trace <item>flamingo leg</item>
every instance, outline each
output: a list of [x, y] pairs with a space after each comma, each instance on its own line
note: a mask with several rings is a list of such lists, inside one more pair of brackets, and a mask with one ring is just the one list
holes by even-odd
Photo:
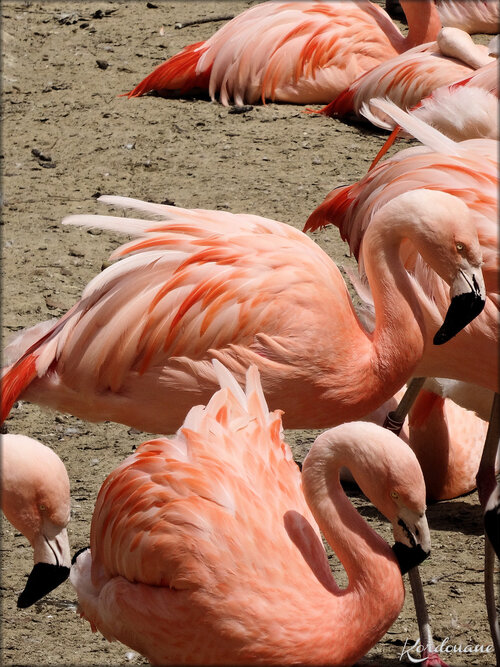
[[476, 479], [479, 498], [484, 511], [485, 531], [498, 558], [500, 558], [500, 486], [496, 479], [495, 470], [496, 459], [500, 443], [500, 394], [496, 393], [493, 400], [489, 425], [485, 441], [484, 448]]
[[496, 655], [497, 665], [500, 665], [500, 628], [495, 599], [494, 569], [495, 565], [495, 555], [500, 559], [500, 485], [497, 481], [495, 474], [495, 466], [500, 440], [500, 395], [496, 392], [493, 401], [490, 420], [478, 473], [476, 478], [479, 498], [484, 511], [485, 533], [485, 566], [484, 581], [486, 605], [491, 634]]
[[485, 595], [488, 617], [492, 639], [496, 657], [496, 664], [500, 666], [500, 626], [497, 614], [495, 596], [494, 575], [495, 553], [492, 545], [487, 535], [485, 535], [485, 572], [484, 579]]
[[424, 649], [423, 655], [425, 656], [425, 660], [423, 664], [427, 667], [447, 667], [446, 663], [442, 661], [435, 649], [426, 602], [421, 579], [418, 567], [413, 567], [408, 573], [412, 595], [414, 602], [419, 630], [420, 642]]
[[388, 413], [384, 422], [383, 427], [399, 435], [407, 415], [424, 384], [426, 379], [425, 377], [418, 377], [411, 380], [406, 391], [396, 409]]
[[[410, 569], [408, 573], [419, 629], [420, 643], [424, 648], [424, 653], [425, 659], [424, 663], [425, 667], [447, 667], [446, 663], [441, 660], [435, 649], [425, 597], [418, 567]], [[424, 383], [426, 379], [425, 377], [418, 377], [411, 380], [403, 397], [394, 411], [389, 412], [384, 423], [384, 427], [399, 435], [405, 419]]]

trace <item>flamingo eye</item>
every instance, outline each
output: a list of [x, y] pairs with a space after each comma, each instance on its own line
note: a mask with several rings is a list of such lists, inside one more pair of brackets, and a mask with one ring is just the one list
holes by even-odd
[[45, 511], [46, 507], [44, 504], [40, 504], [39, 507], [39, 509], [43, 511], [44, 509]]
[[396, 500], [397, 499], [399, 498], [399, 494], [395, 491], [391, 491], [390, 495], [391, 495], [392, 498]]
[[460, 242], [457, 242], [456, 244], [456, 248], [458, 252], [462, 252], [464, 249], [464, 244]]

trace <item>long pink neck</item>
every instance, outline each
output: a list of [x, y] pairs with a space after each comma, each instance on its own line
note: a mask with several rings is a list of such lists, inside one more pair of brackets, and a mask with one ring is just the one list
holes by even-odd
[[[341, 466], [353, 460], [353, 449], [348, 445], [343, 457], [338, 446], [333, 454], [328, 432], [317, 438], [304, 467], [302, 478], [305, 497], [324, 536], [338, 557], [349, 579], [348, 586], [334, 601], [342, 618], [349, 619], [348, 635], [356, 638], [353, 654], [342, 657], [346, 664], [350, 664], [366, 653], [386, 631], [398, 616], [404, 600], [404, 588], [400, 571], [393, 553], [388, 544], [368, 526], [349, 501], [340, 485], [339, 472]], [[356, 480], [362, 484], [363, 470], [353, 470]]]
[[394, 393], [409, 376], [423, 354], [425, 342], [425, 320], [413, 286], [399, 256], [400, 245], [404, 237], [412, 236], [406, 220], [391, 219], [387, 207], [383, 207], [374, 217], [364, 237], [363, 256], [366, 273], [372, 292], [375, 309], [375, 327], [373, 335], [373, 347], [372, 366], [374, 374], [383, 381], [397, 384]]
[[403, 44], [402, 52], [418, 45], [436, 40], [438, 33], [442, 26], [439, 15], [434, 0], [399, 0], [406, 17], [408, 25], [408, 32]]

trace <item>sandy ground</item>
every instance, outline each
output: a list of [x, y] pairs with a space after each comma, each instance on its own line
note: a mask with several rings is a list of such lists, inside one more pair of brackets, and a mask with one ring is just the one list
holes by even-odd
[[[238, 114], [205, 100], [167, 100], [151, 97], [129, 101], [116, 95], [132, 88], [156, 65], [188, 43], [208, 37], [220, 23], [208, 23], [174, 30], [174, 24], [198, 18], [234, 15], [248, 6], [248, 2], [152, 2], [38, 3], [2, 2], [3, 90], [3, 333], [5, 338], [21, 328], [61, 315], [72, 305], [89, 279], [100, 271], [111, 250], [121, 241], [115, 235], [60, 226], [61, 219], [68, 213], [105, 211], [94, 199], [98, 193], [119, 194], [182, 206], [252, 212], [285, 221], [301, 228], [309, 213], [333, 186], [361, 178], [384, 140], [382, 135], [367, 128], [304, 114], [299, 106], [270, 104]], [[2, 544], [2, 590], [3, 596], [2, 665], [96, 665], [145, 664], [142, 658], [119, 644], [109, 644], [77, 616], [74, 589], [67, 583], [29, 610], [16, 610], [15, 602], [31, 566], [31, 553], [23, 538], [4, 521]], [[490, 644], [482, 590], [482, 529], [476, 493], [428, 508], [433, 544], [432, 556], [421, 569], [436, 638], [457, 646]], [[96, 495], [104, 478], [146, 435], [112, 423], [93, 425], [68, 416], [49, 413], [20, 401], [7, 422], [7, 431], [26, 433], [53, 447], [67, 465], [72, 484], [71, 544], [74, 551], [88, 544], [90, 519]], [[410, 594], [400, 617], [380, 643], [364, 658], [363, 665], [397, 665], [405, 642], [418, 638]], [[346, 248], [332, 229], [314, 236], [337, 263], [349, 263]], [[390, 541], [388, 526], [362, 496], [352, 494], [361, 513]], [[310, 431], [286, 433], [298, 460], [302, 458], [315, 436]], [[450, 657], [450, 665], [493, 665], [491, 653]], [[332, 556], [333, 571], [341, 570]]]

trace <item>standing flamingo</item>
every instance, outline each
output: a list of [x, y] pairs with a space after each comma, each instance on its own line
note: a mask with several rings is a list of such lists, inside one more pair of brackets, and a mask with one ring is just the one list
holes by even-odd
[[[377, 213], [365, 240], [371, 251], [365, 263], [375, 302], [377, 325], [373, 334], [367, 332], [357, 318], [344, 281], [334, 263], [311, 239], [291, 226], [256, 216], [176, 208], [117, 197], [103, 197], [107, 203], [138, 210], [161, 219], [156, 222], [107, 216], [74, 216], [65, 222], [120, 230], [140, 237], [113, 253], [126, 258], [111, 266], [90, 282], [80, 300], [60, 320], [20, 334], [8, 352], [14, 361], [3, 373], [3, 418], [19, 397], [93, 421], [113, 420], [150, 432], [173, 433], [191, 406], [207, 400], [217, 383], [210, 359], [219, 358], [239, 379], [250, 364], [258, 365], [266, 397], [272, 407], [284, 409], [287, 428], [327, 427], [363, 416], [391, 397], [412, 373], [424, 351], [424, 340], [433, 334], [440, 343], [452, 337], [483, 309], [482, 259], [474, 223], [464, 202], [446, 193], [424, 190], [400, 195]], [[430, 265], [451, 285], [451, 307], [442, 327], [424, 321], [412, 283], [398, 258], [398, 248], [408, 237]], [[442, 376], [438, 354], [432, 375]]]
[[[417, 397], [403, 426], [400, 436], [412, 449], [416, 455], [423, 472], [426, 488], [428, 502], [451, 499], [470, 492], [476, 488], [476, 480], [488, 424], [471, 410], [463, 408], [450, 399], [424, 388]], [[382, 426], [386, 419], [388, 413], [396, 409], [397, 403], [405, 395], [402, 389], [395, 397], [364, 418]], [[490, 409], [486, 418], [489, 419]]]
[[383, 8], [369, 1], [326, 1], [320, 2], [265, 2], [252, 7], [226, 24], [208, 40], [189, 45], [157, 68], [129, 93], [127, 97], [136, 97], [153, 90], [164, 96], [196, 90], [207, 90], [213, 101], [218, 96], [222, 105], [253, 103], [267, 100], [301, 103], [328, 103], [362, 73], [418, 44], [434, 40], [441, 26], [438, 13], [433, 0], [424, 0], [418, 3], [408, 0], [401, 0], [408, 22], [409, 30], [405, 39]]
[[459, 28], [472, 34], [477, 33], [489, 33], [494, 34], [500, 32], [500, 26], [499, 5], [497, 0], [469, 0], [465, 2], [462, 0], [436, 0], [437, 8], [443, 25]]
[[[333, 190], [308, 218], [304, 229], [313, 230], [331, 223], [338, 226], [343, 239], [347, 241], [358, 262], [361, 274], [364, 275], [364, 263], [370, 253], [370, 248], [364, 248], [364, 237], [378, 211], [400, 193], [422, 189], [430, 189], [450, 193], [462, 199], [472, 214], [481, 245], [484, 262], [482, 268], [488, 297], [484, 312], [459, 336], [442, 348], [427, 345], [421, 361], [415, 369], [415, 375], [440, 377], [434, 370], [439, 358], [446, 371], [442, 376], [456, 379], [486, 387], [494, 392], [499, 392], [498, 310], [500, 306], [499, 287], [499, 263], [497, 229], [498, 207], [498, 142], [486, 138], [457, 143], [388, 102], [377, 101], [383, 113], [393, 114], [394, 120], [426, 145], [403, 150], [369, 171], [358, 183]], [[418, 293], [420, 305], [432, 322], [446, 309], [446, 289], [440, 278], [428, 270], [409, 242], [401, 248], [405, 267], [422, 288]]]
[[71, 561], [70, 550], [66, 528], [70, 517], [70, 486], [67, 471], [60, 458], [48, 447], [37, 441], [23, 435], [6, 434], [1, 436], [1, 492], [2, 511], [11, 524], [29, 540], [34, 552], [34, 565], [23, 591], [19, 596], [17, 605], [21, 608], [28, 607], [54, 589], [69, 576]]
[[[496, 61], [488, 52], [488, 47], [475, 44], [467, 33], [456, 28], [443, 28], [439, 33], [435, 42], [419, 45], [382, 63], [361, 75], [318, 113], [329, 116], [342, 116], [349, 115], [360, 116], [363, 105], [367, 106], [372, 115], [380, 117], [380, 110], [371, 107], [371, 99], [381, 97], [389, 99], [403, 109], [412, 108], [438, 88], [449, 85], [470, 76], [476, 70]], [[388, 119], [384, 117], [386, 124]]]
[[[305, 460], [301, 477], [288, 446], [282, 439], [280, 411], [269, 413], [255, 365], [248, 370], [245, 392], [221, 364], [214, 365], [221, 387], [206, 405], [192, 408], [175, 438], [146, 441], [105, 480], [98, 495], [91, 526], [90, 549], [78, 555], [70, 576], [78, 595], [81, 614], [108, 639], [118, 639], [156, 664], [229, 665], [271, 664], [352, 665], [385, 634], [401, 610], [405, 592], [400, 572], [422, 561], [429, 552], [430, 540], [425, 513], [425, 486], [416, 457], [396, 436], [370, 423], [346, 423], [319, 436]], [[392, 523], [396, 544], [393, 551], [364, 521], [349, 502], [339, 482], [339, 468], [347, 464], [366, 495]], [[330, 571], [319, 530], [323, 532], [347, 572], [349, 584], [340, 590]]]
[[[498, 141], [479, 139], [457, 143], [387, 101], [378, 100], [373, 103], [411, 134], [435, 150], [422, 146], [402, 152], [371, 169], [360, 183], [330, 193], [322, 204], [311, 216], [305, 226], [310, 229], [334, 220], [340, 227], [343, 238], [348, 238], [351, 249], [357, 254], [361, 273], [368, 249], [363, 242], [379, 207], [387, 204], [398, 192], [431, 187], [454, 193], [467, 203], [474, 215], [485, 261], [483, 268], [487, 293], [487, 303], [480, 320], [472, 322], [456, 348], [452, 343], [442, 350], [442, 363], [449, 366], [447, 376], [452, 378], [451, 367], [462, 369], [454, 378], [485, 387], [495, 393], [489, 427], [477, 476], [478, 493], [485, 514], [486, 546], [486, 584], [488, 615], [497, 656], [500, 660], [500, 634], [495, 606], [492, 571], [493, 567], [492, 553], [494, 549], [500, 558], [500, 488], [495, 477], [500, 431], [498, 412], [500, 408], [499, 395], [498, 311], [500, 306], [497, 224], [498, 190]], [[423, 289], [418, 293], [426, 302], [420, 302], [423, 309], [441, 309], [443, 295], [441, 281], [424, 267], [409, 245], [403, 252], [405, 265]], [[432, 350], [428, 345], [415, 371], [416, 376], [436, 375], [430, 369], [436, 365]], [[476, 364], [481, 366], [479, 373]]]

